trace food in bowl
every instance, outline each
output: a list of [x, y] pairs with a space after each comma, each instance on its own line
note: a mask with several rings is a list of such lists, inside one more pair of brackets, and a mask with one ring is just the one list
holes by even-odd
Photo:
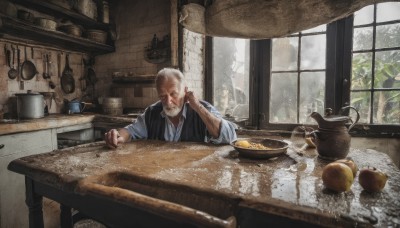
[[261, 144], [262, 143], [249, 142], [246, 140], [238, 140], [235, 144], [236, 146], [249, 149], [253, 149], [264, 150], [272, 149], [274, 148], [267, 147]]
[[250, 143], [246, 140], [237, 140], [239, 141], [235, 142], [235, 145], [239, 147], [246, 148], [250, 147]]

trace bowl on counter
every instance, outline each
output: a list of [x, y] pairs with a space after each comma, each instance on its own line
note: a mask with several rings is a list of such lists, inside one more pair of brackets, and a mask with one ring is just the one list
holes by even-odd
[[232, 146], [238, 151], [240, 156], [251, 158], [257, 158], [257, 159], [277, 157], [285, 153], [289, 145], [286, 142], [279, 140], [264, 138], [239, 138], [231, 143], [231, 147]]

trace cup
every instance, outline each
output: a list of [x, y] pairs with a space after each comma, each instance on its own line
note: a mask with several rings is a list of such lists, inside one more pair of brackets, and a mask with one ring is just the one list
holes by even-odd
[[315, 131], [312, 127], [306, 126], [298, 126], [296, 127], [295, 127], [291, 134], [291, 138], [290, 139], [292, 143], [291, 146], [295, 151], [300, 152], [304, 151], [307, 149], [311, 148], [315, 148], [314, 140], [311, 136], [311, 132]]

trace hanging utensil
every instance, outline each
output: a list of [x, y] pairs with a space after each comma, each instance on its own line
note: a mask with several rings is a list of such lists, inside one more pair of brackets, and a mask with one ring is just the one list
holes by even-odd
[[[9, 67], [10, 65], [10, 70], [8, 72], [8, 76], [10, 79], [14, 79], [16, 78], [18, 74], [17, 70], [14, 69], [15, 50], [14, 46], [11, 45], [12, 51], [12, 58], [10, 52], [7, 48], [6, 55], [8, 63]], [[12, 61], [10, 61], [10, 56], [12, 59]], [[5, 48], [6, 50], [6, 47]]]
[[[31, 49], [31, 61], [36, 67], [36, 62], [34, 58], [34, 50], [32, 46]], [[36, 79], [38, 81], [40, 81], [40, 75], [38, 71], [36, 75], [35, 73]]]
[[48, 58], [47, 54], [44, 54], [43, 56], [44, 70], [43, 74], [43, 78], [46, 79], [50, 78], [48, 74]]
[[21, 79], [21, 75], [20, 60], [20, 50], [17, 44], [17, 72], [18, 70], [17, 78], [18, 76], [17, 80], [20, 81]]
[[58, 78], [62, 77], [61, 76], [61, 53], [57, 53], [57, 68]]
[[64, 93], [69, 94], [74, 92], [75, 90], [75, 81], [73, 77], [73, 72], [69, 65], [69, 54], [66, 54], [66, 64], [63, 73], [61, 77], [61, 86]]
[[81, 69], [82, 69], [80, 81], [81, 81], [81, 89], [83, 92], [86, 91], [86, 84], [85, 69], [85, 64], [83, 56], [82, 58]]
[[48, 72], [47, 73], [50, 80], [49, 82], [49, 86], [52, 90], [53, 89], [57, 86], [55, 84], [51, 79], [52, 74], [53, 70], [52, 72], [53, 67], [52, 69], [51, 53], [50, 53], [48, 54], [47, 55], [47, 60], [48, 70], [47, 68]]
[[38, 73], [34, 64], [30, 61], [27, 58], [26, 46], [25, 45], [24, 52], [25, 56], [25, 60], [22, 65], [21, 70], [22, 73], [21, 74], [22, 79], [26, 80], [30, 80]]

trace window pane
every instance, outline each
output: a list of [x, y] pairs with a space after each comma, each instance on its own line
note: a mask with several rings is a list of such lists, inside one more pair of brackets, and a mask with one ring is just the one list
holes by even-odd
[[370, 115], [370, 92], [352, 92], [351, 95], [351, 106], [355, 107], [355, 108], [359, 111], [360, 117], [359, 123], [369, 123]]
[[306, 33], [323, 32], [327, 31], [326, 30], [326, 25], [324, 25], [326, 24], [322, 25], [306, 30], [302, 31], [303, 34]]
[[399, 20], [400, 18], [400, 3], [396, 2], [389, 2], [385, 3], [381, 3], [377, 5], [377, 22], [382, 22], [386, 21]]
[[326, 45], [326, 36], [324, 33], [323, 35], [303, 36], [301, 42], [301, 69], [325, 69], [325, 63], [326, 55], [325, 57]]
[[372, 71], [372, 53], [355, 53], [357, 54], [353, 54], [352, 67], [352, 75], [351, 88], [354, 89], [371, 89]]
[[215, 37], [213, 40], [213, 77], [214, 95], [213, 102], [218, 111], [220, 111], [222, 115], [235, 117], [236, 120], [244, 118], [248, 118], [249, 114], [249, 53], [249, 40], [228, 38], [221, 38]]
[[376, 48], [383, 48], [400, 47], [400, 24], [398, 23], [399, 24], [394, 24], [379, 26], [376, 27]]
[[290, 38], [285, 38], [273, 39], [272, 44], [272, 71], [295, 70], [297, 69], [298, 43], [298, 37], [292, 37]]
[[361, 50], [372, 50], [373, 36], [373, 31], [372, 27], [364, 27], [362, 28], [356, 28], [354, 29], [353, 38], [353, 49], [354, 51]]
[[271, 79], [270, 104], [270, 123], [296, 123], [297, 115], [297, 73], [273, 73]]
[[356, 12], [355, 11], [354, 21], [354, 25], [358, 25], [369, 24], [373, 22], [373, 20], [374, 6], [372, 5], [365, 7], [360, 10]]
[[300, 74], [300, 114], [299, 119], [300, 123], [315, 123], [315, 121], [308, 117], [310, 114], [315, 111], [320, 113], [324, 113], [325, 84], [325, 72], [306, 72]]
[[400, 91], [378, 91], [380, 92], [375, 92], [374, 97], [374, 123], [381, 124], [400, 124]]
[[375, 57], [375, 79], [374, 88], [400, 88], [400, 50], [394, 50], [392, 51], [388, 51], [376, 52]]

